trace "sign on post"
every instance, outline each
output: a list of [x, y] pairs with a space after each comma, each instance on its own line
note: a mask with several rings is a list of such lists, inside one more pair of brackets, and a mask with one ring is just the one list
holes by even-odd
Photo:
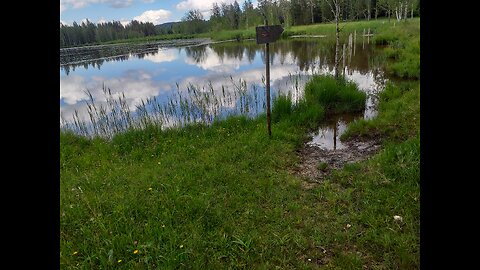
[[275, 25], [269, 26], [267, 20], [265, 20], [265, 26], [256, 26], [256, 40], [257, 44], [265, 44], [265, 54], [266, 60], [265, 58], [266, 68], [266, 94], [267, 124], [268, 134], [271, 138], [271, 119], [270, 96], [270, 64], [269, 47], [269, 43], [278, 40], [284, 29], [283, 29], [281, 25]]
[[270, 43], [275, 41], [279, 39], [280, 36], [284, 30], [281, 25], [274, 25], [268, 26], [270, 25], [266, 25], [264, 26], [257, 26], [256, 29], [256, 40], [257, 44], [261, 44]]

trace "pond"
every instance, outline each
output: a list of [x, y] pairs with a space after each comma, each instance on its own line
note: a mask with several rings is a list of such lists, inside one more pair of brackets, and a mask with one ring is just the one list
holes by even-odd
[[[153, 121], [165, 128], [196, 122], [210, 123], [216, 119], [241, 114], [252, 117], [265, 112], [265, 62], [264, 45], [257, 45], [255, 41], [213, 43], [200, 39], [196, 40], [129, 45], [125, 44], [88, 47], [61, 50], [60, 77], [60, 103], [61, 127], [86, 136], [96, 135], [109, 137], [130, 127], [141, 127]], [[283, 40], [270, 44], [270, 75], [272, 100], [280, 94], [291, 96], [295, 103], [302, 98], [304, 85], [313, 74], [333, 74], [334, 58], [334, 43], [324, 38], [296, 38]], [[332, 130], [332, 123], [327, 121], [314, 136], [314, 143], [322, 147], [342, 147], [340, 143], [333, 145], [330, 141], [338, 139], [347, 123], [360, 117], [371, 118], [375, 116], [376, 94], [383, 89], [386, 79], [384, 72], [375, 59], [375, 49], [373, 45], [360, 42], [346, 53], [345, 67], [341, 61], [340, 66], [346, 77], [358, 83], [360, 89], [368, 94], [366, 109], [362, 114], [337, 118], [335, 126], [337, 130]]]

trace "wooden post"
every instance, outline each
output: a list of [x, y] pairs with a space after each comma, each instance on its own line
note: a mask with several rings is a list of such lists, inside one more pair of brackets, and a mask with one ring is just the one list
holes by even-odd
[[[266, 57], [266, 92], [267, 112], [267, 124], [268, 134], [270, 138], [271, 136], [271, 117], [270, 98], [270, 64], [269, 49], [269, 45], [268, 41], [265, 45]], [[269, 20], [265, 19], [265, 25], [268, 26], [268, 21]]]
[[270, 60], [269, 43], [277, 40], [280, 36], [283, 31], [282, 25], [278, 25], [268, 26], [268, 20], [263, 13], [265, 24], [264, 26], [256, 26], [256, 38], [257, 44], [265, 44], [266, 83], [266, 94], [267, 124], [268, 134], [271, 138], [271, 112], [270, 89]]

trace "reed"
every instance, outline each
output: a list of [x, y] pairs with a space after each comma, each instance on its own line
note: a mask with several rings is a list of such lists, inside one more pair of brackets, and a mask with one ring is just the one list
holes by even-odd
[[[141, 100], [134, 106], [129, 106], [124, 92], [115, 92], [103, 84], [102, 90], [104, 102], [96, 102], [90, 90], [85, 90], [87, 118], [82, 118], [80, 113], [76, 110], [68, 122], [62, 114], [60, 125], [62, 131], [69, 131], [87, 137], [101, 137], [110, 139], [117, 134], [132, 130], [140, 130], [152, 125], [162, 129], [183, 127], [191, 124], [200, 123], [208, 125], [231, 116], [239, 116], [256, 117], [265, 111], [265, 81], [262, 77], [262, 83], [249, 83], [243, 79], [236, 80], [230, 75], [230, 80], [215, 89], [211, 81], [202, 86], [191, 83], [185, 86], [183, 90], [178, 83], [172, 94], [165, 100], [161, 100], [155, 96]], [[303, 94], [301, 88], [306, 78], [299, 73], [290, 74], [285, 89], [274, 89], [272, 96], [274, 101], [279, 93], [287, 93], [294, 96], [294, 104], [299, 102]]]

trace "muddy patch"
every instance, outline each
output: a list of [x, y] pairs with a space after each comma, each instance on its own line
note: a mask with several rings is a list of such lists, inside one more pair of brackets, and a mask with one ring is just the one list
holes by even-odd
[[357, 162], [365, 160], [369, 158], [379, 151], [381, 144], [380, 140], [376, 139], [377, 140], [362, 141], [358, 139], [353, 139], [352, 141], [342, 142], [344, 147], [337, 149], [331, 149], [323, 148], [317, 145], [305, 142], [303, 146], [298, 152], [300, 159], [300, 163], [294, 173], [299, 175], [307, 181], [304, 185], [305, 188], [311, 188], [320, 182], [334, 170], [338, 170], [343, 168], [345, 164]]

